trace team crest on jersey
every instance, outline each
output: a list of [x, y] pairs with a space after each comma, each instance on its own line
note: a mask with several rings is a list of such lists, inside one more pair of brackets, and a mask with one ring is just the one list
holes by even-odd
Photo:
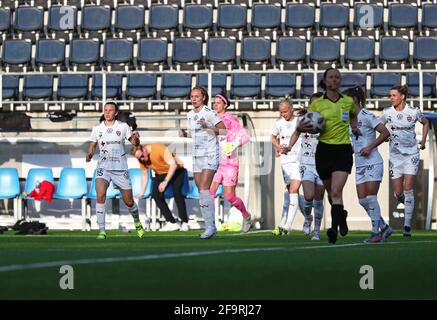
[[121, 135], [121, 131], [117, 130], [116, 133], [119, 137]]
[[406, 118], [408, 122], [411, 122], [412, 121], [412, 117], [409, 115], [410, 116], [406, 116], [408, 117]]
[[108, 135], [109, 134], [113, 132], [113, 129], [112, 128], [108, 128], [107, 131]]
[[399, 114], [396, 116], [398, 120], [401, 120], [403, 117], [403, 115], [401, 114]]

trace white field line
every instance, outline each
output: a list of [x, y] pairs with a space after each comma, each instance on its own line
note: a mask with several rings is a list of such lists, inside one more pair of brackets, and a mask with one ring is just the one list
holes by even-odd
[[[331, 245], [309, 246], [296, 247], [292, 248], [282, 247], [256, 248], [229, 249], [223, 250], [198, 251], [179, 253], [174, 253], [154, 254], [139, 256], [112, 257], [104, 258], [95, 258], [71, 260], [64, 260], [45, 262], [26, 264], [17, 264], [0, 266], [0, 273], [12, 271], [38, 269], [57, 267], [64, 265], [78, 265], [97, 264], [132, 261], [157, 260], [162, 259], [187, 257], [222, 254], [243, 253], [259, 252], [290, 251], [303, 250], [320, 249], [332, 249], [348, 247], [363, 246], [369, 246], [369, 244], [361, 243], [348, 243], [350, 244]], [[401, 242], [391, 242], [386, 244], [401, 244], [424, 243], [437, 242], [437, 241], [427, 241]]]

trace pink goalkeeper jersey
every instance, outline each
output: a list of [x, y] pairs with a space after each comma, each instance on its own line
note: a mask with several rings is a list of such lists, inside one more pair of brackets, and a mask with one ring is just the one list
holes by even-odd
[[222, 146], [227, 142], [232, 142], [236, 143], [240, 146], [248, 142], [250, 138], [248, 133], [241, 125], [239, 121], [235, 116], [230, 113], [226, 112], [220, 117], [225, 126], [227, 131], [226, 135], [219, 135], [218, 139], [220, 146], [220, 166], [239, 166], [238, 153], [238, 148], [234, 149], [232, 153], [229, 156], [223, 151]]

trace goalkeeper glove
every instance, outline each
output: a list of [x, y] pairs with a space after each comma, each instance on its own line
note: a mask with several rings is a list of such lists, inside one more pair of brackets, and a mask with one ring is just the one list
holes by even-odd
[[238, 144], [236, 143], [231, 142], [227, 142], [223, 145], [223, 149], [225, 153], [229, 156], [231, 155], [234, 150], [238, 147]]

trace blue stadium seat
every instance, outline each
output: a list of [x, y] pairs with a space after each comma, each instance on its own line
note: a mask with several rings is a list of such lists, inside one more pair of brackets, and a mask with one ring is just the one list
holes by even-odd
[[3, 62], [6, 66], [10, 65], [11, 66], [17, 66], [21, 67], [29, 65], [31, 60], [32, 45], [30, 41], [26, 40], [17, 40], [9, 39], [4, 41], [2, 51], [3, 59], [2, 57]]
[[145, 38], [141, 39], [139, 44], [138, 63], [141, 65], [147, 66], [149, 68], [154, 68], [156, 69], [160, 67], [164, 67], [167, 63], [168, 54], [167, 47], [167, 39], [149, 38]]
[[338, 62], [340, 57], [340, 40], [336, 38], [330, 37], [312, 37], [311, 41], [310, 58], [313, 63], [330, 64]]
[[177, 30], [178, 26], [178, 7], [176, 6], [160, 4], [152, 4], [149, 10], [149, 23], [148, 27], [149, 33], [157, 33], [152, 37], [165, 37], [168, 39], [173, 39], [174, 34]]
[[260, 96], [261, 86], [261, 78], [260, 74], [246, 74], [236, 73], [232, 74], [231, 87], [231, 93], [232, 97], [239, 97], [244, 98], [251, 97], [256, 98]]
[[[47, 181], [53, 183], [54, 185], [54, 182], [53, 173], [51, 168], [31, 168], [28, 173], [26, 179], [25, 185], [23, 191], [28, 194], [34, 190], [36, 186], [37, 182]], [[28, 197], [23, 197], [26, 199], [31, 199]]]
[[[142, 170], [139, 168], [131, 168], [128, 170], [132, 186], [132, 192], [134, 196], [139, 194], [141, 190], [142, 178]], [[152, 193], [153, 180], [152, 177], [152, 170], [148, 168], [148, 177], [149, 177], [145, 192], [141, 197], [141, 199], [146, 199], [151, 197]]]
[[182, 37], [180, 38], [175, 38], [173, 44], [173, 54], [172, 59], [173, 63], [180, 65], [185, 65], [185, 66], [189, 65], [200, 64], [202, 57], [202, 40], [189, 37]]
[[384, 8], [381, 3], [376, 4], [362, 3], [355, 3], [354, 8], [354, 29], [357, 36], [366, 35], [373, 35], [378, 41], [380, 31], [383, 27]]
[[5, 100], [13, 100], [18, 97], [19, 87], [19, 78], [16, 76], [4, 75], [2, 78], [2, 99]]
[[[435, 95], [436, 85], [436, 74], [434, 73], [424, 73], [423, 76], [423, 96], [429, 97]], [[419, 80], [419, 73], [407, 73], [407, 79], [408, 91], [411, 96], [417, 97], [420, 95]]]
[[190, 32], [191, 37], [197, 36], [201, 36], [203, 38], [208, 38], [205, 36], [205, 32], [208, 33], [212, 26], [213, 20], [213, 11], [212, 6], [208, 5], [186, 4], [183, 9], [183, 29]]
[[407, 38], [401, 37], [390, 37], [382, 36], [380, 43], [380, 62], [383, 63], [393, 64], [408, 63], [409, 57], [409, 42]]
[[425, 35], [437, 36], [437, 4], [435, 3], [424, 3], [422, 6], [422, 26], [423, 30], [427, 33]]
[[241, 64], [247, 64], [251, 66], [258, 65], [263, 65], [265, 66], [270, 65], [271, 53], [271, 43], [270, 38], [266, 37], [246, 37], [242, 39], [241, 60]]
[[268, 73], [266, 76], [266, 89], [265, 91], [266, 97], [272, 98], [283, 97], [287, 95], [295, 96], [296, 90], [296, 74], [272, 73]]
[[197, 199], [197, 201], [200, 197], [199, 191], [194, 179], [193, 179], [191, 183], [191, 187], [189, 192], [186, 196], [187, 199]]
[[[121, 193], [119, 189], [114, 187], [112, 180], [107, 190], [106, 195], [106, 199], [110, 199], [119, 198], [121, 197]], [[91, 184], [90, 188], [86, 197], [89, 199], [95, 199], [97, 198], [96, 189], [96, 170], [95, 170], [93, 175]]]
[[335, 32], [338, 32], [338, 29], [343, 29], [343, 30], [347, 28], [349, 23], [349, 8], [347, 5], [339, 4], [326, 3], [322, 3], [320, 7], [320, 27], [322, 30], [325, 29], [335, 30]]
[[291, 36], [303, 35], [307, 36], [307, 32], [313, 29], [315, 22], [315, 9], [314, 5], [306, 4], [291, 3], [287, 3], [286, 10], [285, 25], [285, 29]]
[[85, 197], [87, 193], [87, 182], [84, 168], [63, 168], [60, 174], [59, 180], [54, 197], [56, 199], [79, 199]]
[[43, 30], [44, 20], [44, 12], [43, 8], [39, 7], [23, 6], [18, 6], [15, 12], [15, 20], [14, 29], [20, 33], [38, 33]]
[[111, 10], [109, 6], [89, 5], [85, 5], [82, 9], [82, 18], [81, 29], [82, 33], [87, 32], [91, 33], [94, 36], [99, 35], [108, 31], [111, 25]]
[[58, 89], [57, 94], [59, 99], [76, 99], [85, 98], [88, 93], [88, 75], [82, 74], [61, 74], [59, 77]]
[[207, 41], [207, 45], [206, 62], [209, 66], [214, 65], [214, 68], [226, 69], [231, 68], [235, 65], [236, 61], [236, 38], [218, 37], [210, 37]]
[[70, 63], [73, 65], [95, 65], [98, 63], [100, 55], [99, 41], [90, 39], [75, 39], [71, 41], [70, 56]]
[[36, 63], [37, 65], [52, 66], [64, 66], [65, 48], [65, 43], [63, 40], [47, 39], [39, 39], [37, 42]]
[[[309, 97], [315, 92], [314, 89], [314, 74], [303, 74], [302, 76], [300, 92], [300, 95], [304, 97]], [[319, 83], [323, 76], [324, 75], [319, 73], [317, 77], [317, 88], [316, 92], [320, 92], [323, 91], [321, 87], [318, 86]]]
[[[226, 74], [212, 74], [212, 86], [211, 95], [214, 96], [221, 92], [226, 92], [226, 86], [227, 78]], [[207, 89], [208, 91], [208, 74], [198, 74], [197, 77], [197, 85], [201, 86]]]
[[185, 99], [189, 97], [190, 92], [191, 88], [191, 74], [163, 74], [162, 79], [162, 87], [161, 94], [163, 98], [181, 98]]
[[5, 39], [8, 34], [9, 34], [11, 25], [11, 12], [9, 8], [0, 8], [0, 42]]
[[304, 38], [296, 37], [278, 37], [277, 41], [276, 58], [276, 63], [283, 64], [286, 66], [293, 66], [300, 69], [302, 65], [305, 65], [306, 53], [306, 42]]
[[247, 5], [238, 5], [225, 3], [221, 3], [218, 7], [218, 14], [217, 27], [218, 31], [224, 31], [226, 35], [231, 36], [237, 36], [239, 31], [243, 32], [246, 28], [247, 22]]
[[129, 98], [155, 98], [156, 94], [156, 90], [157, 80], [155, 74], [129, 74], [127, 79], [127, 83], [126, 96]]
[[372, 74], [371, 87], [371, 95], [374, 97], [388, 97], [390, 90], [393, 86], [401, 84], [401, 75], [398, 73], [378, 73], [376, 74]]
[[[193, 199], [198, 200], [200, 197], [199, 191], [194, 179], [192, 179], [191, 183], [191, 187], [189, 191], [185, 196], [188, 199]], [[188, 171], [184, 176], [183, 195], [187, 190], [187, 182], [189, 185]], [[223, 186], [220, 184], [218, 188], [216, 193], [216, 197], [223, 195]]]
[[49, 13], [48, 24], [47, 28], [49, 33], [55, 33], [56, 38], [61, 38], [60, 34], [64, 34], [63, 39], [69, 39], [72, 34], [76, 33], [77, 29], [77, 7], [73, 6], [56, 5], [52, 5], [49, 9]]
[[30, 99], [46, 99], [51, 98], [53, 91], [53, 76], [49, 75], [28, 75], [24, 77], [24, 82], [23, 97]]
[[434, 68], [437, 61], [437, 37], [416, 37], [414, 40], [414, 54], [413, 58], [416, 63], [420, 63], [425, 65], [428, 64], [434, 64]]
[[418, 10], [417, 5], [408, 4], [390, 3], [389, 6], [389, 12], [388, 25], [389, 29], [396, 29], [396, 35], [401, 35], [400, 32], [402, 29], [413, 30], [417, 28], [418, 20]]
[[375, 49], [375, 39], [368, 37], [363, 37], [351, 36], [346, 38], [345, 49], [345, 64], [352, 64], [356, 68], [360, 66], [366, 67], [366, 64], [374, 65]]
[[[118, 74], [106, 74], [106, 98], [120, 98], [122, 91], [122, 75]], [[102, 89], [102, 74], [95, 74], [92, 79], [93, 82], [92, 87], [92, 97], [102, 98], [103, 94]]]
[[144, 31], [145, 11], [143, 4], [139, 6], [126, 4], [128, 5], [118, 5], [116, 9], [116, 16], [115, 29], [117, 32], [140, 31], [140, 32]]
[[347, 89], [355, 87], [355, 86], [359, 86], [365, 90], [366, 88], [366, 76], [365, 74], [355, 73], [343, 73], [342, 76], [341, 82], [341, 86], [340, 90], [341, 92]]
[[18, 172], [16, 168], [0, 168], [0, 185], [2, 186], [0, 189], [0, 199], [10, 199], [19, 197], [21, 193]]
[[280, 28], [281, 20], [281, 8], [280, 4], [254, 3], [252, 7], [252, 18], [251, 27], [252, 31], [259, 31], [261, 35], [271, 35], [276, 39], [275, 32]]
[[[184, 175], [183, 179], [182, 192], [181, 192], [183, 197], [187, 197], [190, 193], [189, 186], [189, 178], [187, 169], [184, 168]], [[167, 199], [173, 198], [174, 197], [174, 193], [173, 186], [174, 185], [170, 184], [165, 191], [164, 196]]]
[[110, 66], [113, 68], [119, 68], [128, 67], [132, 64], [133, 56], [133, 42], [129, 40], [125, 39], [111, 38], [107, 38], [104, 43], [104, 62], [106, 66]]

